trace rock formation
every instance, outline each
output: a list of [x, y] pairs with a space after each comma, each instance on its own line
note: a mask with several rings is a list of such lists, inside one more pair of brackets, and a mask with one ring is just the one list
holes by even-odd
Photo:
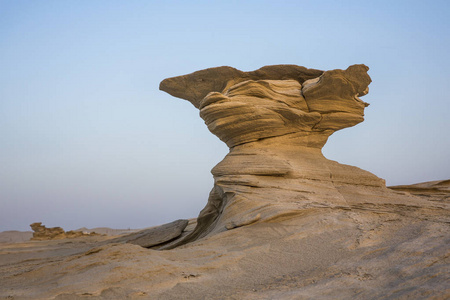
[[64, 231], [64, 229], [60, 227], [56, 227], [48, 228], [40, 222], [36, 222], [31, 224], [30, 226], [34, 232], [33, 231], [33, 236], [30, 240], [52, 240], [57, 239], [74, 238], [79, 237], [86, 236], [99, 235], [94, 232], [89, 233], [85, 233], [81, 231]]
[[149, 248], [162, 245], [168, 243], [182, 235], [183, 231], [189, 225], [189, 220], [184, 220], [180, 219], [167, 224], [146, 229], [114, 239], [107, 242], [108, 243], [128, 243], [137, 245], [141, 246], [145, 248]]
[[383, 203], [390, 191], [386, 189], [384, 180], [370, 173], [355, 167], [339, 164], [324, 157], [320, 151], [330, 135], [338, 130], [356, 125], [364, 120], [364, 108], [369, 105], [359, 98], [366, 95], [371, 80], [367, 72], [369, 68], [364, 65], [353, 65], [344, 70], [321, 71], [292, 65], [265, 66], [254, 72], [243, 72], [230, 67], [212, 68], [177, 77], [165, 79], [160, 85], [160, 89], [170, 94], [187, 100], [197, 107], [209, 130], [229, 146], [231, 152], [212, 171], [215, 181], [206, 206], [200, 213], [196, 229], [187, 237], [172, 246], [178, 246], [212, 234], [257, 222], [265, 221], [284, 215], [299, 213], [302, 209], [314, 207], [333, 207], [348, 208], [362, 205], [359, 195], [364, 194], [364, 202]]
[[414, 195], [427, 198], [432, 201], [436, 201], [443, 202], [450, 200], [450, 180], [440, 180], [438, 181], [425, 182], [411, 185], [405, 185], [391, 186], [388, 188], [398, 191], [406, 192]]
[[[365, 95], [370, 79], [364, 65], [351, 66], [347, 70], [319, 71], [291, 65], [265, 67], [253, 72], [244, 72], [228, 67], [213, 68], [165, 80], [161, 83], [161, 89], [189, 101], [198, 108], [209, 129], [230, 147], [230, 152], [212, 171], [215, 182], [206, 206], [196, 220], [181, 220], [118, 237], [99, 236], [67, 242], [47, 242], [0, 245], [0, 298], [29, 299], [448, 299], [450, 227], [449, 180], [386, 188], [383, 180], [368, 172], [326, 159], [320, 151], [327, 139], [334, 132], [361, 122], [366, 104], [358, 98]], [[60, 236], [62, 229], [55, 229], [56, 236]]]

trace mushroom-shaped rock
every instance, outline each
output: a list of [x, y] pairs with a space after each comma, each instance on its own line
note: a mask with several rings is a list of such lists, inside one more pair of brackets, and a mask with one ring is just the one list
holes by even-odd
[[350, 207], [356, 200], [354, 186], [364, 186], [366, 191], [372, 189], [385, 189], [385, 181], [370, 173], [354, 167], [339, 164], [324, 157], [320, 151], [330, 135], [337, 130], [353, 126], [363, 121], [364, 109], [369, 105], [358, 98], [367, 94], [371, 80], [367, 72], [369, 68], [364, 65], [354, 65], [344, 70], [323, 71], [292, 65], [265, 66], [253, 72], [245, 72], [229, 67], [212, 68], [177, 77], [166, 79], [161, 82], [160, 89], [174, 96], [188, 100], [198, 109], [209, 130], [229, 146], [230, 152], [212, 171], [215, 183], [206, 206], [199, 214], [197, 226], [194, 231], [172, 247], [193, 241], [208, 235], [246, 225], [269, 220], [287, 214], [297, 213], [303, 209], [314, 207]]

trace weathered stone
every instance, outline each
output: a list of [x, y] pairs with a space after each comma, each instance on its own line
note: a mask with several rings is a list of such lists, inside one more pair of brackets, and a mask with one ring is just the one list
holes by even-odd
[[88, 233], [84, 233], [80, 231], [65, 231], [60, 227], [46, 228], [41, 222], [37, 222], [30, 225], [30, 226], [34, 232], [31, 240], [50, 240], [57, 239], [74, 238], [78, 237], [87, 236], [98, 235], [94, 232]]
[[160, 89], [167, 92], [173, 96], [185, 99], [191, 102], [194, 106], [198, 108], [200, 103], [207, 94], [211, 92], [221, 92], [227, 88], [227, 86], [231, 86], [247, 80], [284, 80], [291, 79], [299, 81], [301, 83], [309, 79], [318, 77], [324, 72], [316, 69], [308, 69], [304, 67], [293, 65], [273, 65], [263, 67], [255, 71], [249, 72], [244, 72], [231, 67], [225, 66], [201, 70], [187, 75], [170, 78], [163, 80], [160, 85]]
[[129, 243], [142, 246], [143, 247], [148, 248], [159, 245], [172, 240], [180, 236], [183, 231], [186, 227], [190, 221], [181, 219], [170, 223], [155, 227], [139, 231], [138, 232], [121, 237], [108, 241], [108, 243]]
[[164, 80], [159, 88], [173, 95], [187, 100], [197, 107], [209, 130], [229, 146], [230, 152], [212, 171], [215, 183], [206, 206], [199, 214], [196, 228], [187, 236], [166, 248], [172, 248], [214, 234], [234, 228], [267, 221], [282, 215], [299, 213], [303, 210], [315, 207], [340, 208], [347, 209], [383, 203], [403, 202], [397, 198], [389, 199], [393, 192], [386, 188], [384, 180], [370, 173], [355, 167], [343, 165], [327, 159], [323, 156], [321, 150], [330, 135], [338, 130], [356, 125], [364, 120], [364, 108], [369, 105], [358, 98], [367, 94], [371, 80], [367, 72], [369, 68], [364, 65], [354, 65], [344, 70], [320, 71], [292, 65], [282, 65], [265, 67], [253, 72], [244, 72], [228, 67], [212, 68]]
[[360, 100], [359, 96], [367, 95], [370, 78], [367, 73], [368, 67], [361, 65], [350, 66], [347, 70], [318, 71], [290, 65], [265, 67], [253, 72], [244, 72], [228, 67], [222, 67], [203, 70], [187, 75], [166, 79], [160, 84], [160, 89], [187, 100], [200, 110], [200, 114], [211, 132], [216, 135], [230, 147], [230, 153], [212, 171], [216, 182], [207, 205], [199, 216], [197, 228], [183, 242], [192, 241], [213, 232], [218, 232], [232, 228], [229, 224], [248, 223], [242, 220], [266, 220], [283, 212], [296, 210], [319, 203], [326, 206], [348, 207], [349, 203], [336, 188], [335, 183], [343, 184], [347, 183], [379, 187], [384, 187], [384, 180], [357, 168], [342, 166], [324, 158], [321, 149], [331, 134], [337, 130], [355, 125], [363, 121], [364, 109], [368, 104]]

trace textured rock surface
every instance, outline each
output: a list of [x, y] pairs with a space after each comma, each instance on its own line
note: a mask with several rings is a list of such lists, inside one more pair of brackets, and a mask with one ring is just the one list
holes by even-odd
[[385, 203], [361, 205], [350, 209], [321, 207], [307, 208], [298, 213], [276, 217], [268, 222], [258, 222], [223, 232], [169, 251], [155, 251], [127, 243], [112, 243], [103, 236], [88, 237], [71, 240], [32, 241], [26, 243], [0, 244], [0, 298], [12, 299], [259, 299], [446, 299], [450, 296], [448, 266], [450, 262], [449, 248], [450, 240], [448, 198], [437, 208], [430, 199], [429, 195], [421, 197], [409, 196], [418, 206], [411, 206], [399, 203], [396, 194], [404, 198], [400, 193], [388, 194], [394, 201], [389, 206]]
[[231, 85], [248, 80], [281, 80], [292, 79], [300, 82], [319, 77], [324, 71], [312, 69], [308, 69], [304, 67], [293, 65], [277, 65], [273, 66], [267, 66], [255, 71], [249, 72], [244, 72], [228, 66], [215, 68], [211, 68], [195, 72], [191, 74], [163, 80], [160, 85], [160, 89], [165, 91], [174, 96], [182, 98], [191, 102], [194, 106], [198, 108], [200, 103], [207, 94], [211, 92], [221, 92]]
[[[334, 131], [355, 125], [363, 121], [364, 109], [368, 104], [357, 98], [366, 94], [371, 80], [367, 73], [368, 67], [361, 65], [354, 65], [344, 71], [336, 70], [325, 72], [289, 65], [265, 67], [257, 71], [245, 73], [228, 67], [208, 69], [188, 75], [166, 79], [160, 84], [160, 89], [189, 101], [200, 110], [200, 115], [204, 120], [209, 129], [231, 148], [235, 146], [268, 138], [289, 135], [290, 144], [319, 148], [323, 147], [327, 139]], [[193, 97], [193, 90], [198, 92], [199, 96]], [[217, 78], [217, 74], [228, 74]], [[244, 78], [242, 74], [253, 74]]]
[[108, 243], [122, 243], [124, 242], [133, 244], [148, 248], [162, 244], [170, 241], [180, 236], [190, 221], [186, 220], [176, 220], [176, 221], [160, 226], [147, 229], [108, 241]]

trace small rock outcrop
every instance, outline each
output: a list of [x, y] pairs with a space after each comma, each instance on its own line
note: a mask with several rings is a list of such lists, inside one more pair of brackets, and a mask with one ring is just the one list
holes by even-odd
[[189, 220], [180, 219], [163, 225], [150, 228], [146, 229], [111, 240], [108, 241], [108, 243], [129, 243], [141, 246], [145, 248], [149, 248], [162, 245], [171, 241], [177, 238], [182, 234], [184, 229], [188, 226]]
[[70, 238], [74, 238], [79, 237], [86, 236], [99, 235], [94, 232], [89, 233], [85, 233], [81, 231], [64, 231], [64, 229], [60, 227], [56, 227], [48, 228], [41, 223], [43, 222], [37, 222], [30, 225], [33, 231], [33, 236], [30, 240], [50, 240]]

